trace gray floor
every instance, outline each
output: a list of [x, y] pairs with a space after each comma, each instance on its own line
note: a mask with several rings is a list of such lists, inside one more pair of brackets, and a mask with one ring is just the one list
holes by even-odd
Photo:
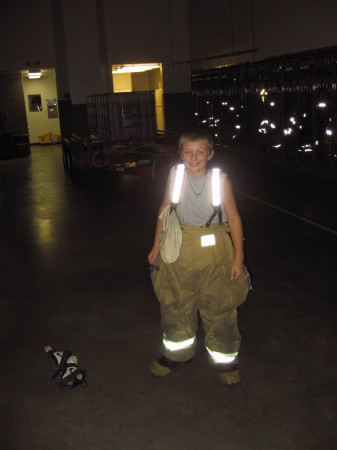
[[[207, 363], [201, 327], [195, 361], [165, 379], [155, 379], [148, 371], [149, 363], [161, 353], [160, 341], [161, 335], [159, 309], [149, 279], [147, 254], [151, 246], [156, 214], [164, 188], [164, 181], [100, 171], [80, 174], [74, 181], [63, 172], [60, 146], [32, 147], [32, 157], [0, 162], [0, 210], [1, 290], [0, 313], [1, 353], [1, 416], [0, 443], [2, 449], [50, 449], [277, 450], [300, 449], [327, 450], [336, 448], [337, 400], [336, 396], [337, 202], [336, 185], [266, 167], [246, 158], [240, 150], [218, 149], [218, 163], [226, 167], [233, 183], [244, 224], [246, 240], [246, 261], [252, 274], [254, 289], [239, 311], [243, 341], [240, 355], [242, 383], [233, 389], [222, 386]], [[69, 349], [78, 356], [79, 366], [87, 370], [88, 388], [63, 389], [50, 379], [52, 372], [43, 349], [48, 344], [58, 349]]]

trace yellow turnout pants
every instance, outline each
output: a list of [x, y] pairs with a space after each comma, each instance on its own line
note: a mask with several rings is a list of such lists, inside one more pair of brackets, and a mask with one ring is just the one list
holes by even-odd
[[[237, 307], [246, 300], [250, 285], [249, 276], [232, 281], [230, 279], [230, 271], [234, 256], [234, 251], [230, 236], [226, 230], [226, 225], [211, 224], [209, 228], [182, 225], [182, 244], [179, 257], [173, 264], [165, 264], [159, 256], [156, 263], [160, 268], [152, 274], [152, 281], [155, 292], [161, 306], [161, 323], [164, 333], [164, 355], [170, 359], [177, 361], [186, 361], [194, 357], [199, 311], [205, 333], [205, 344], [208, 350], [225, 354], [234, 354], [238, 352], [241, 340], [238, 324]], [[214, 235], [215, 245], [201, 247], [201, 237], [207, 235]]]

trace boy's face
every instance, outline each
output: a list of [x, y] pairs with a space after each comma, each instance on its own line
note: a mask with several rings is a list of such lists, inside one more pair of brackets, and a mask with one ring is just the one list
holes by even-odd
[[213, 156], [214, 152], [212, 149], [211, 153], [206, 143], [202, 140], [197, 140], [195, 141], [187, 141], [182, 145], [181, 154], [182, 161], [184, 162], [186, 168], [191, 175], [195, 177], [200, 177], [206, 175], [206, 167], [207, 163]]

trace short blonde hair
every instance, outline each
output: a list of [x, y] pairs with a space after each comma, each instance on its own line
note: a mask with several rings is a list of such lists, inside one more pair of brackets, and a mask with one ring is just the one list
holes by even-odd
[[187, 141], [204, 141], [206, 144], [210, 154], [213, 150], [213, 139], [206, 129], [198, 128], [192, 128], [194, 129], [189, 129], [184, 131], [182, 135], [180, 137], [178, 147], [179, 154], [181, 154], [183, 146]]

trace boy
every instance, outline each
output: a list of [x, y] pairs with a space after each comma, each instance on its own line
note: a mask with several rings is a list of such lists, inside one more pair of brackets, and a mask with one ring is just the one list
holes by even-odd
[[[196, 349], [196, 336], [199, 312], [205, 332], [205, 343], [211, 364], [216, 368], [219, 379], [222, 383], [230, 385], [237, 384], [240, 380], [238, 365], [238, 352], [241, 340], [237, 318], [237, 308], [246, 298], [249, 288], [249, 277], [244, 264], [243, 237], [242, 225], [229, 180], [223, 173], [220, 178], [221, 207], [215, 210], [212, 204], [212, 175], [206, 166], [214, 154], [212, 138], [204, 129], [184, 131], [179, 141], [179, 153], [185, 167], [185, 172], [179, 200], [176, 210], [182, 228], [182, 242], [178, 259], [170, 264], [165, 264], [160, 256], [160, 241], [163, 225], [162, 221], [158, 216], [153, 247], [148, 256], [148, 260], [151, 265], [157, 264], [159, 270], [152, 271], [152, 281], [156, 295], [161, 305], [164, 353], [162, 357], [153, 363], [149, 369], [154, 376], [166, 376], [179, 366], [192, 360]], [[164, 198], [159, 210], [159, 215], [171, 202], [177, 168], [173, 167], [170, 172]], [[220, 211], [219, 216], [212, 213]], [[231, 237], [227, 234], [229, 226]], [[211, 220], [210, 225], [204, 225]]]

